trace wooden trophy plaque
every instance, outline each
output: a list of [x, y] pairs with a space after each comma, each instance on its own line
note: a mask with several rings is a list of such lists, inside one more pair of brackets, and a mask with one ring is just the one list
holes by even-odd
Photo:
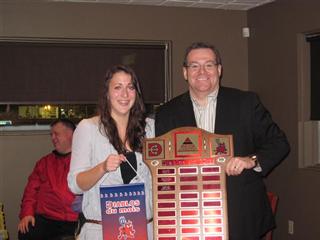
[[225, 164], [233, 155], [233, 144], [232, 135], [221, 135], [213, 134], [201, 129], [193, 127], [181, 127], [173, 130], [161, 136], [145, 140], [143, 153], [145, 162], [149, 167], [152, 173], [153, 199], [154, 240], [228, 240], [227, 196], [226, 191]]

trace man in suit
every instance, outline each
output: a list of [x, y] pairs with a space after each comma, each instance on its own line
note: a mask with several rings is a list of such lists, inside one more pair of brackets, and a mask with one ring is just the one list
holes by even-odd
[[267, 196], [263, 178], [286, 157], [290, 150], [289, 144], [285, 135], [273, 121], [270, 114], [262, 104], [256, 94], [231, 88], [220, 86], [220, 79], [222, 71], [222, 64], [220, 54], [214, 46], [201, 42], [196, 42], [186, 49], [183, 67], [183, 75], [189, 86], [189, 91], [171, 100], [159, 108], [156, 114], [155, 130], [157, 137], [177, 127], [190, 126], [195, 126], [216, 134], [232, 134], [234, 145], [234, 157], [226, 164], [228, 205], [229, 235], [229, 240], [258, 240], [268, 231], [276, 226]]

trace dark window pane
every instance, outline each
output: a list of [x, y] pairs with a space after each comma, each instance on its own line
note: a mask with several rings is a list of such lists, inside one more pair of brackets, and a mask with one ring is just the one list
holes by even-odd
[[96, 103], [98, 99], [106, 70], [110, 66], [116, 64], [126, 64], [131, 66], [137, 74], [141, 82], [145, 103], [157, 104], [165, 102], [167, 100], [168, 83], [165, 82], [168, 75], [168, 48], [167, 43], [143, 43], [138, 44], [122, 43], [92, 42], [63, 42], [55, 40], [50, 42], [46, 41], [31, 42], [7, 41], [0, 39], [0, 103], [14, 103], [18, 104], [23, 103], [39, 104], [54, 103], [58, 104], [63, 103]]
[[310, 42], [310, 63], [311, 88], [311, 113], [310, 120], [320, 120], [320, 36], [313, 36], [315, 37], [310, 37], [306, 39]]

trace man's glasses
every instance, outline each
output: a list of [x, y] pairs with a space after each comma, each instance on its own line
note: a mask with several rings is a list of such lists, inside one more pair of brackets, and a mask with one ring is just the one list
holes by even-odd
[[219, 64], [213, 61], [209, 61], [204, 64], [202, 64], [195, 62], [188, 64], [186, 67], [193, 72], [197, 72], [200, 71], [201, 67], [203, 67], [206, 71], [211, 72], [214, 70], [217, 65], [219, 65]]

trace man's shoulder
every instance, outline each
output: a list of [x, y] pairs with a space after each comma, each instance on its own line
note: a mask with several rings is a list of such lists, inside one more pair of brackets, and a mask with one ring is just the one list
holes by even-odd
[[159, 107], [158, 111], [160, 112], [164, 111], [177, 110], [176, 107], [181, 106], [183, 104], [188, 103], [186, 102], [191, 101], [190, 98], [189, 92], [186, 92], [182, 94], [175, 97]]
[[224, 87], [220, 87], [219, 92], [218, 98], [219, 97], [228, 97], [233, 99], [237, 98], [241, 99], [256, 96], [256, 94], [254, 92], [246, 90], [236, 89], [238, 88]]
[[219, 92], [222, 92], [230, 94], [235, 94], [237, 95], [240, 94], [238, 95], [247, 94], [251, 92], [249, 91], [236, 88], [221, 86], [219, 90]]
[[53, 160], [54, 159], [55, 159], [54, 149], [53, 151], [41, 157], [36, 163], [37, 166], [43, 166], [47, 164], [48, 162]]
[[70, 153], [62, 154], [58, 152], [55, 150], [51, 151], [53, 152], [48, 153], [48, 154], [43, 156], [39, 161], [44, 160], [44, 161], [47, 160], [51, 160], [57, 158], [70, 158], [71, 154]]
[[53, 151], [43, 156], [40, 160], [44, 159], [53, 158], [55, 156], [54, 151], [53, 149]]

